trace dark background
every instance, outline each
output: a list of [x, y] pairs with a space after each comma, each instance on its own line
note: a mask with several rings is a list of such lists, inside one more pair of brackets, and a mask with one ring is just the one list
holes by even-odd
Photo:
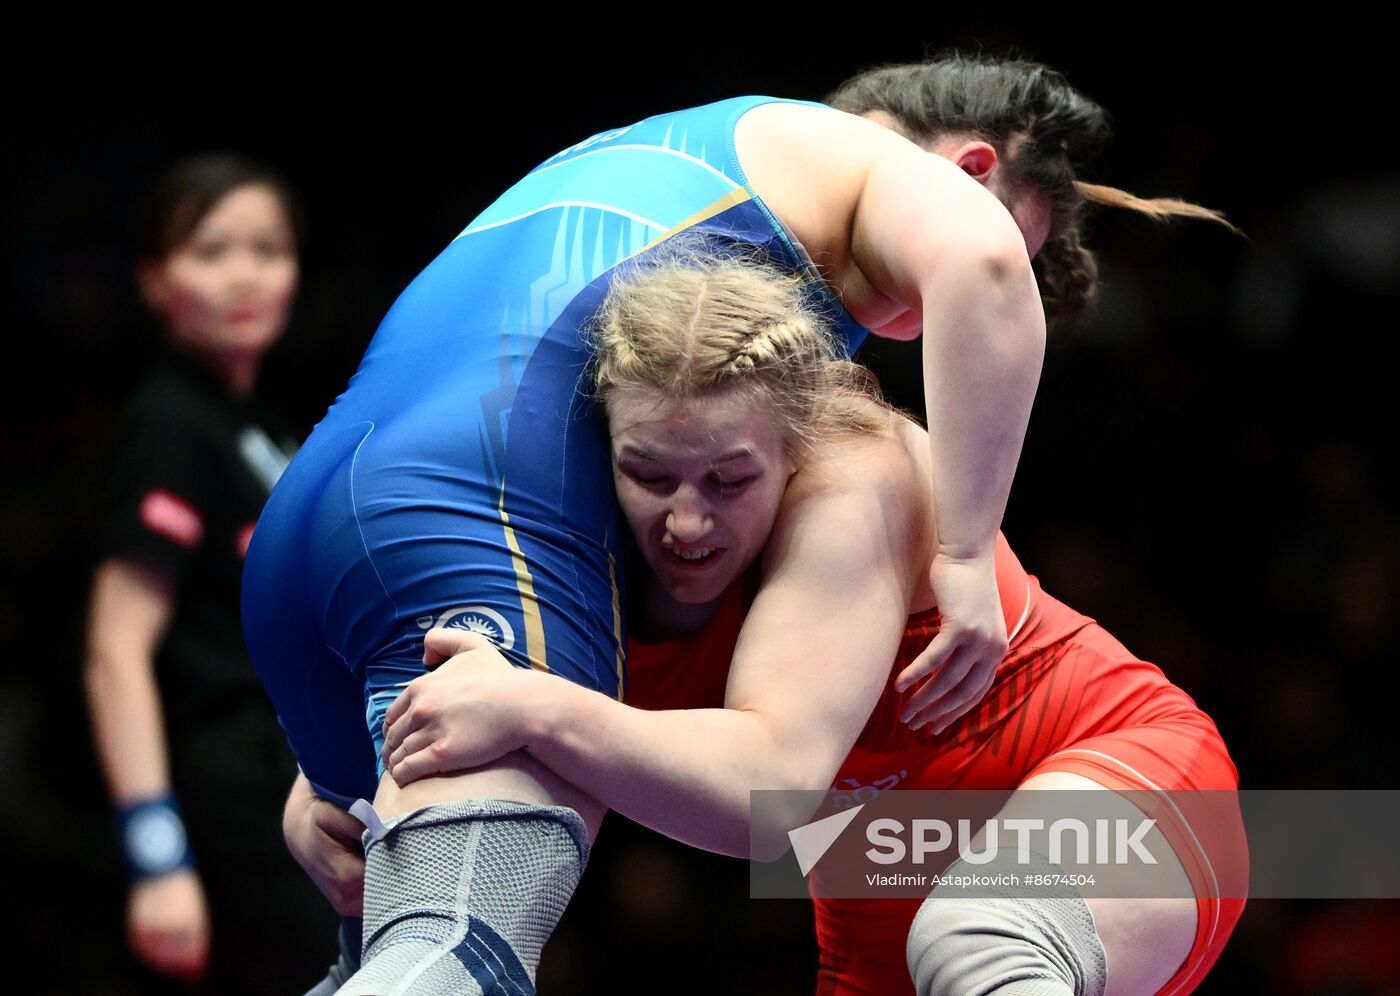
[[[1095, 176], [1143, 195], [1177, 195], [1224, 210], [1249, 238], [1200, 222], [1167, 225], [1105, 212], [1090, 225], [1105, 279], [1098, 310], [1054, 335], [1004, 531], [1048, 591], [1101, 621], [1136, 653], [1160, 666], [1216, 719], [1248, 788], [1396, 788], [1397, 754], [1390, 672], [1397, 662], [1400, 543], [1390, 364], [1400, 270], [1400, 168], [1394, 162], [1388, 56], [1358, 32], [1343, 39], [1300, 29], [1293, 38], [1264, 37], [1258, 26], [1229, 38], [1199, 15], [1148, 28], [952, 13], [882, 31], [829, 22], [801, 37], [733, 15], [705, 41], [620, 40], [598, 27], [548, 41], [437, 35], [431, 23], [323, 51], [174, 59], [138, 94], [62, 81], [9, 93], [3, 202], [7, 358], [0, 370], [7, 467], [0, 493], [0, 744], [5, 762], [3, 842], [23, 923], [14, 947], [58, 966], [51, 992], [130, 992], [120, 973], [122, 877], [87, 734], [78, 678], [87, 563], [82, 533], [97, 439], [156, 342], [131, 288], [135, 206], [151, 177], [181, 155], [235, 147], [277, 163], [301, 194], [309, 221], [302, 293], [288, 338], [268, 362], [263, 386], [309, 429], [350, 376], [378, 320], [405, 284], [498, 193], [544, 157], [595, 132], [655, 113], [747, 92], [815, 98], [865, 65], [916, 58], [941, 45], [1011, 46], [1057, 67], [1115, 115], [1117, 141]], [[544, 958], [542, 991], [810, 992], [815, 948], [806, 904], [748, 901], [745, 864], [688, 852], [611, 818], [580, 893]], [[1204, 992], [1400, 992], [1400, 918], [1393, 903], [1253, 902]], [[897, 399], [918, 399], [908, 355], [889, 345], [869, 357]]]

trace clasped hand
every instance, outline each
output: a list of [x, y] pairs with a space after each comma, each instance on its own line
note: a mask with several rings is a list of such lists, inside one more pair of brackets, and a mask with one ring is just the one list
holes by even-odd
[[401, 787], [426, 776], [460, 771], [480, 766], [526, 746], [525, 723], [529, 702], [528, 687], [540, 674], [513, 666], [488, 639], [480, 634], [436, 628], [426, 634], [424, 660], [431, 672], [412, 681], [386, 712], [383, 757], [386, 770]]

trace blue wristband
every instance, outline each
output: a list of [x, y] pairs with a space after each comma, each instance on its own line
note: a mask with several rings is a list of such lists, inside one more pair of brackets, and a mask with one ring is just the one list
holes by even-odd
[[140, 801], [122, 808], [117, 812], [123, 849], [129, 872], [136, 880], [195, 866], [178, 805], [173, 795], [168, 794]]

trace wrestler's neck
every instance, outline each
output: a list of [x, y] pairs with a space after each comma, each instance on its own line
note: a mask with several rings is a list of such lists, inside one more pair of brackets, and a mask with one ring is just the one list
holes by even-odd
[[635, 589], [629, 617], [629, 633], [644, 642], [654, 643], [687, 636], [702, 630], [714, 616], [723, 600], [722, 596], [705, 603], [684, 603], [672, 598], [661, 583], [639, 558], [633, 574]]

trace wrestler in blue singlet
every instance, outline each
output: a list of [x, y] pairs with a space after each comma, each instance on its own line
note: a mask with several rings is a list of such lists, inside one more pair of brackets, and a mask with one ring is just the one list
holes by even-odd
[[614, 499], [606, 420], [590, 408], [582, 379], [589, 356], [580, 334], [604, 299], [612, 269], [678, 233], [694, 233], [716, 248], [758, 249], [793, 272], [806, 272], [851, 351], [866, 333], [829, 297], [803, 251], [751, 191], [733, 148], [734, 127], [744, 112], [773, 98], [745, 97], [666, 115], [592, 137], [546, 160], [481, 214], [410, 284], [383, 321], [355, 375], [284, 474], [258, 523], [245, 566], [243, 606], [247, 642], [306, 776], [322, 796], [344, 804], [375, 795], [384, 713], [403, 685], [422, 673], [422, 635], [433, 626], [462, 627], [490, 635], [516, 665], [542, 668], [609, 695], [622, 695], [625, 662], [618, 569], [628, 534]]

